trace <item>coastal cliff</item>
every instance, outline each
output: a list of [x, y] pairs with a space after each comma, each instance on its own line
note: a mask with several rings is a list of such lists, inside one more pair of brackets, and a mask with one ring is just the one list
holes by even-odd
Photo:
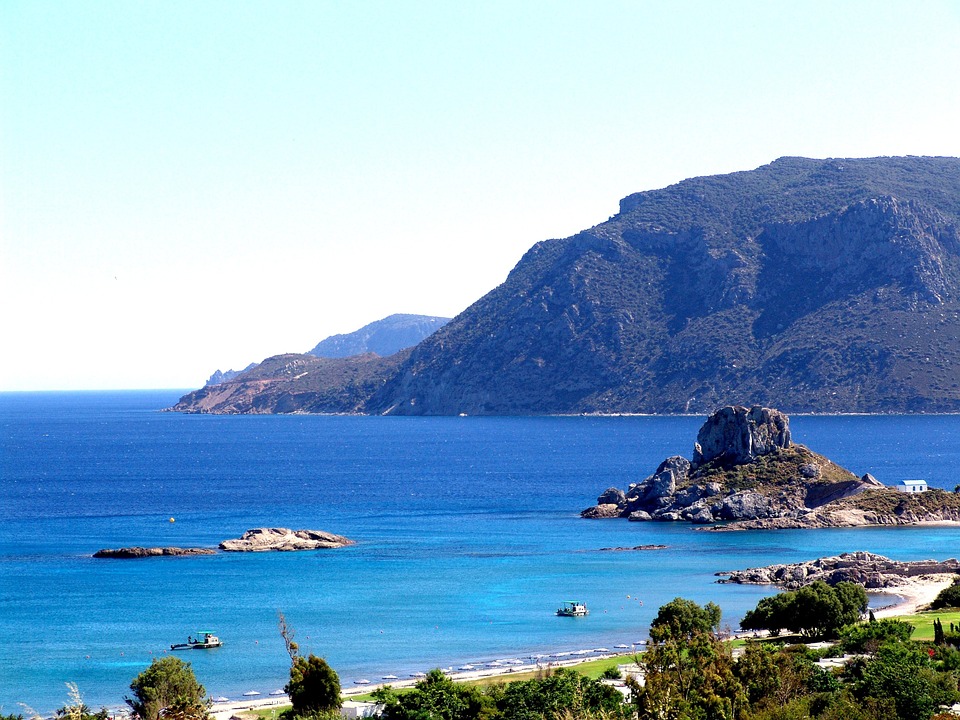
[[703, 525], [722, 523], [717, 529], [761, 529], [900, 525], [960, 519], [960, 496], [937, 489], [907, 495], [880, 483], [868, 473], [861, 477], [791, 440], [788, 415], [771, 408], [732, 406], [715, 411], [700, 428], [690, 461], [678, 455], [665, 459], [649, 477], [625, 490], [611, 487], [599, 496], [597, 504], [581, 512], [583, 518], [627, 518], [633, 521], [684, 521]]

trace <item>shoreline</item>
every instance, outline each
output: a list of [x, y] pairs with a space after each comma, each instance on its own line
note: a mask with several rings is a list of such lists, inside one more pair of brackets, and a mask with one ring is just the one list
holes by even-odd
[[904, 615], [914, 615], [930, 604], [942, 590], [950, 586], [958, 576], [950, 573], [923, 575], [904, 579], [906, 584], [899, 586], [880, 589], [872, 589], [868, 591], [872, 594], [894, 595], [902, 600], [874, 611], [875, 618], [880, 619]]
[[[549, 662], [535, 663], [526, 662], [519, 664], [478, 668], [471, 670], [459, 670], [444, 672], [454, 682], [462, 682], [510, 675], [564, 667], [572, 667], [588, 662], [622, 657], [631, 658], [635, 653], [625, 651], [593, 655], [589, 657], [579, 657], [559, 659], [553, 659]], [[274, 695], [263, 698], [253, 698], [212, 704], [209, 715], [216, 720], [229, 720], [234, 714], [280, 707], [291, 704], [287, 695]], [[341, 687], [341, 695], [346, 703], [355, 697], [367, 694], [386, 686], [394, 688], [411, 688], [423, 678], [415, 677], [366, 684], [359, 686]]]
[[[877, 619], [916, 614], [932, 602], [942, 589], [951, 586], [958, 575], [946, 573], [905, 578], [905, 584], [896, 587], [868, 590], [871, 595], [890, 595], [898, 601], [873, 611]], [[586, 662], [620, 657], [631, 658], [635, 652], [611, 652], [585, 657], [554, 659], [550, 662], [537, 664], [528, 662], [497, 667], [486, 667], [469, 670], [447, 672], [448, 677], [458, 682], [505, 676], [516, 673], [535, 672], [539, 669], [577, 666]], [[286, 695], [267, 696], [212, 704], [210, 714], [216, 720], [226, 720], [239, 713], [282, 707], [291, 703]], [[342, 695], [345, 701], [388, 685], [395, 688], [413, 687], [421, 678], [398, 679], [387, 682], [380, 682], [342, 688]], [[734, 633], [733, 637], [747, 636], [753, 633]]]

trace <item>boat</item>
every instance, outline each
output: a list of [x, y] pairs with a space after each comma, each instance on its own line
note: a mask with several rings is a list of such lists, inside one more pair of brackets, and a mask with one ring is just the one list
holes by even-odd
[[399, 679], [397, 675], [389, 674], [387, 675], [382, 676], [382, 679], [387, 680], [395, 680]]
[[358, 680], [354, 680], [354, 684], [359, 685], [369, 685], [371, 680], [367, 679], [356, 679]]
[[198, 631], [196, 638], [189, 636], [186, 643], [171, 644], [171, 650], [202, 649], [207, 649], [221, 647], [223, 643], [218, 637], [211, 632], [207, 631]]
[[571, 617], [584, 616], [590, 613], [589, 611], [584, 603], [580, 601], [569, 601], [564, 601], [564, 605], [555, 612], [557, 616]]

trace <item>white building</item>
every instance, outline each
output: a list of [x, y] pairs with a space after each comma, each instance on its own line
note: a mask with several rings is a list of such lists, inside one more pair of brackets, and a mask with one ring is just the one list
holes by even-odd
[[369, 718], [380, 714], [383, 710], [384, 706], [376, 703], [359, 701], [348, 701], [343, 702], [340, 713], [345, 718]]
[[928, 487], [925, 480], [919, 479], [921, 480], [905, 480], [896, 486], [897, 490], [904, 493], [918, 493], [927, 491]]

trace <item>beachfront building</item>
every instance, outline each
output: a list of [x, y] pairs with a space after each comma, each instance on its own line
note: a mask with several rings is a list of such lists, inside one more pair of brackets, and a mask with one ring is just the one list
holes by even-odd
[[928, 486], [925, 480], [919, 479], [921, 480], [905, 480], [900, 483], [896, 487], [899, 492], [910, 493], [918, 493], [928, 491]]

